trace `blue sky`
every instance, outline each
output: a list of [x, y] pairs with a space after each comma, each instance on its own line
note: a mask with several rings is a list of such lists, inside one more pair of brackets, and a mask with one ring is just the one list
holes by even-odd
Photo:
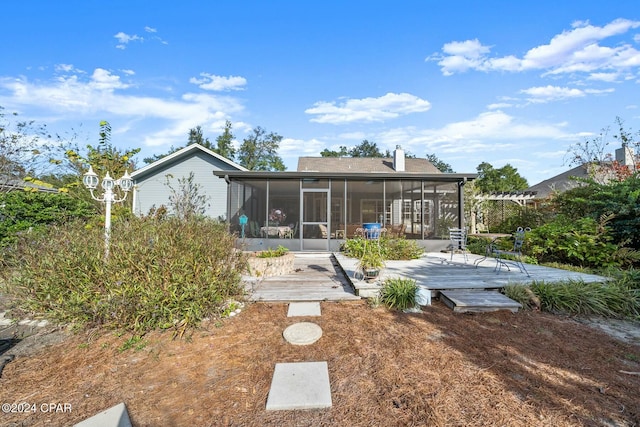
[[512, 164], [532, 185], [568, 169], [566, 152], [571, 145], [594, 136], [620, 116], [629, 130], [640, 130], [640, 9], [637, 0], [593, 1], [333, 1], [116, 1], [102, 2], [69, 0], [57, 2], [25, 0], [3, 4], [4, 21], [0, 31], [5, 53], [0, 65], [0, 106], [63, 134], [78, 131], [81, 141], [97, 142], [99, 121], [108, 120], [113, 128], [112, 143], [125, 148], [142, 148], [137, 165], [144, 166], [141, 159], [186, 144], [188, 130], [199, 125], [212, 142], [229, 119], [239, 143], [255, 125], [284, 136], [280, 151], [288, 170], [296, 170], [298, 156], [316, 156], [325, 148], [357, 145], [365, 138], [390, 151], [397, 145], [420, 157], [432, 152], [459, 172], [473, 173], [483, 160], [497, 167]]

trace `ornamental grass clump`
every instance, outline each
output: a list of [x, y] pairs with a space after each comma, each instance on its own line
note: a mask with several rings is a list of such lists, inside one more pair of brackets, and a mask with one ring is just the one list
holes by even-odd
[[602, 283], [586, 283], [582, 281], [570, 280], [570, 281], [550, 283], [544, 282], [533, 282], [530, 287], [515, 285], [505, 287], [505, 295], [521, 303], [526, 307], [538, 306], [544, 311], [574, 314], [599, 315], [607, 317], [622, 318], [637, 318], [640, 314], [640, 291], [616, 282]]
[[204, 219], [181, 220], [175, 219], [134, 218], [127, 221], [118, 222], [112, 227], [109, 257], [104, 260], [104, 240], [103, 229], [96, 227], [85, 228], [85, 224], [78, 222], [52, 227], [42, 235], [25, 235], [6, 260], [12, 273], [5, 275], [5, 291], [21, 300], [23, 308], [62, 322], [83, 325], [101, 325], [111, 328], [131, 330], [140, 333], [157, 328], [174, 328], [181, 333], [187, 328], [198, 325], [203, 318], [220, 315], [227, 300], [241, 298], [243, 293], [240, 272], [245, 261], [241, 252], [234, 249], [234, 237], [226, 231], [224, 224]]
[[386, 279], [380, 293], [380, 301], [386, 306], [391, 309], [400, 310], [404, 310], [416, 307], [417, 291], [418, 290], [416, 281], [412, 279], [396, 278]]

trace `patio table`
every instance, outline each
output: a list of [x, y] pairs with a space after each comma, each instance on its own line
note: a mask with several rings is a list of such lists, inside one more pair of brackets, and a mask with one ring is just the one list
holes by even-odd
[[273, 236], [277, 235], [278, 237], [283, 238], [287, 236], [291, 231], [291, 227], [287, 226], [264, 226], [259, 229], [264, 237]]
[[495, 243], [499, 240], [503, 238], [511, 237], [513, 234], [503, 233], [475, 233], [467, 235], [470, 237], [481, 238], [486, 240], [485, 253], [483, 257], [478, 259], [479, 260], [474, 261], [474, 265], [478, 266], [481, 262], [485, 261], [491, 254], [492, 250], [491, 249]]

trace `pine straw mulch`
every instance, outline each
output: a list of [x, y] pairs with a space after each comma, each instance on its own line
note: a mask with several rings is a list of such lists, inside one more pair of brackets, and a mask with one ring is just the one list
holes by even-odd
[[[286, 318], [287, 304], [256, 303], [247, 306], [241, 314], [217, 324], [208, 324], [185, 339], [173, 339], [169, 333], [151, 333], [129, 350], [120, 350], [128, 336], [117, 336], [112, 332], [83, 332], [29, 356], [18, 357], [6, 366], [0, 381], [0, 402], [71, 403], [71, 413], [0, 414], [0, 426], [67, 426], [124, 401], [134, 426], [484, 426], [488, 425], [531, 426], [611, 425], [631, 426], [640, 424], [640, 377], [625, 372], [640, 372], [640, 347], [618, 341], [594, 329], [565, 317], [535, 312], [458, 315], [438, 302], [416, 314], [395, 313], [382, 308], [372, 308], [364, 303], [322, 303], [322, 317]], [[265, 411], [265, 406], [276, 362], [328, 361], [333, 404], [329, 409], [290, 411]], [[322, 338], [311, 346], [293, 346], [284, 340], [281, 333], [289, 325], [302, 320], [316, 322], [323, 330]]]

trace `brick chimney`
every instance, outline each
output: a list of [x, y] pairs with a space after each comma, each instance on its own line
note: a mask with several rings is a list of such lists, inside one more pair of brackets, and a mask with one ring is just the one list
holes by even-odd
[[404, 151], [399, 144], [398, 146], [397, 144], [396, 148], [393, 153], [393, 166], [395, 171], [398, 172], [405, 172], [405, 155]]

